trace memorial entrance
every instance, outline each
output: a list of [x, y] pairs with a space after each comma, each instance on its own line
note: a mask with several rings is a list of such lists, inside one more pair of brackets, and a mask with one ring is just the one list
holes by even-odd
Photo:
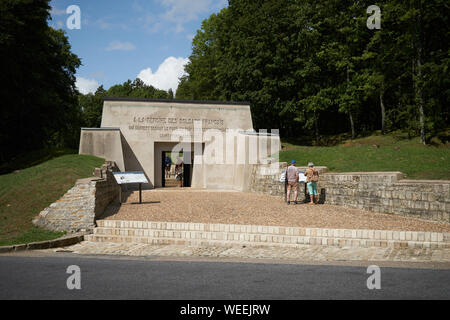
[[[183, 157], [183, 173], [182, 186], [187, 187], [211, 189], [230, 189], [242, 191], [248, 190], [253, 165], [279, 151], [280, 147], [279, 135], [265, 132], [261, 134], [254, 132], [249, 103], [242, 102], [173, 100], [126, 98], [104, 98], [101, 128], [82, 128], [81, 132], [79, 153], [93, 155], [115, 162], [121, 172], [138, 171], [144, 173], [149, 183], [141, 185], [145, 189], [167, 187], [173, 183], [174, 173], [172, 169], [166, 177], [165, 158], [167, 154], [177, 153]], [[176, 165], [176, 157], [171, 162]]]
[[172, 152], [170, 149], [166, 151], [162, 151], [161, 156], [161, 181], [162, 179], [161, 187], [190, 187], [192, 178], [192, 167], [194, 159], [192, 152], [187, 151], [179, 153]]

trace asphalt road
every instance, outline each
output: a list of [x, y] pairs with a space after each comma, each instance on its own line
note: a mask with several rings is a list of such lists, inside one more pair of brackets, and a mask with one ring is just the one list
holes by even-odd
[[[68, 255], [64, 256], [29, 257], [19, 256], [0, 256], [0, 299], [176, 299], [229, 299], [238, 300], [247, 299], [268, 300], [279, 299], [450, 299], [450, 270], [420, 269], [381, 267], [381, 289], [368, 290], [367, 285], [367, 267], [287, 264], [221, 262], [197, 261], [162, 261], [157, 259], [102, 258], [87, 256]], [[80, 279], [81, 289], [67, 289], [67, 279], [73, 275], [65, 272], [71, 264], [80, 267]]]

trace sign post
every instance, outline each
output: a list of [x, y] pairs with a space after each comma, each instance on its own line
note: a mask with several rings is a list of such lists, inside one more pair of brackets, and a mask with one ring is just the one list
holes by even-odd
[[305, 171], [299, 171], [299, 179], [298, 181], [304, 185], [304, 194], [305, 198], [304, 202], [307, 202], [307, 184], [306, 180], [307, 180], [306, 176], [304, 175]]
[[139, 202], [141, 205], [142, 201], [142, 183], [139, 183]]
[[148, 183], [148, 181], [143, 171], [131, 171], [129, 172], [113, 172], [114, 177], [117, 183], [119, 184], [120, 188], [120, 203], [122, 203], [122, 185], [125, 184], [132, 184], [136, 183], [139, 184], [139, 202], [141, 205], [142, 201], [142, 183]]

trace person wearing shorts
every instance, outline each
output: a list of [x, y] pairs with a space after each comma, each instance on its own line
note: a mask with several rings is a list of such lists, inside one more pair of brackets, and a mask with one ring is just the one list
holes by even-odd
[[314, 168], [314, 164], [311, 162], [309, 163], [308, 164], [308, 168], [305, 172], [306, 180], [308, 191], [310, 195], [310, 203], [308, 203], [312, 205], [318, 203], [317, 180], [318, 182], [319, 175], [318, 171]]
[[172, 162], [171, 158], [170, 157], [166, 155], [165, 160], [165, 178], [170, 178], [170, 169]]
[[178, 183], [178, 187], [182, 187], [183, 179], [183, 162], [180, 157], [177, 157], [177, 161], [175, 169], [176, 179], [176, 180]]
[[294, 193], [294, 204], [297, 204], [298, 190], [298, 181], [299, 177], [298, 170], [295, 166], [296, 161], [292, 159], [291, 164], [287, 169], [286, 172], [286, 178], [288, 182], [287, 193], [287, 203], [289, 206], [290, 202], [290, 198], [291, 190], [293, 187]]

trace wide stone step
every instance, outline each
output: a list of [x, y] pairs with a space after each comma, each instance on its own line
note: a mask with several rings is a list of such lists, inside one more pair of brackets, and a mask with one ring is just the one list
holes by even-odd
[[167, 222], [97, 220], [98, 227], [94, 230], [94, 234], [89, 237], [90, 241], [108, 241], [121, 242], [154, 243], [163, 238], [163, 242], [172, 244], [181, 243], [185, 244], [189, 243], [193, 244], [198, 243], [216, 245], [220, 243], [224, 245], [240, 245], [285, 246], [320, 245], [358, 247], [371, 247], [450, 248], [450, 234], [446, 233], [378, 230], [361, 230], [339, 229], [263, 226], [193, 223]]
[[153, 244], [156, 245], [179, 245], [212, 246], [219, 246], [234, 247], [238, 246], [267, 247], [267, 246], [274, 247], [301, 247], [301, 244], [292, 244], [272, 243], [269, 245], [263, 242], [230, 241], [215, 240], [195, 239], [158, 238], [142, 237], [120, 236], [91, 234], [84, 237], [86, 241], [97, 242], [129, 243]]
[[174, 179], [166, 179], [165, 182], [165, 187], [173, 187], [178, 186], [178, 181], [177, 181]]
[[233, 233], [218, 232], [196, 231], [184, 231], [137, 229], [105, 228], [96, 228], [88, 241], [95, 241], [130, 242], [154, 244], [164, 243], [165, 244], [191, 244], [216, 245], [220, 243], [222, 245], [237, 245], [266, 246], [294, 247], [304, 245], [319, 245], [355, 247], [384, 247], [439, 248], [450, 247], [450, 244], [442, 242], [418, 241], [374, 240], [347, 238], [296, 236], [276, 236], [263, 234]]

